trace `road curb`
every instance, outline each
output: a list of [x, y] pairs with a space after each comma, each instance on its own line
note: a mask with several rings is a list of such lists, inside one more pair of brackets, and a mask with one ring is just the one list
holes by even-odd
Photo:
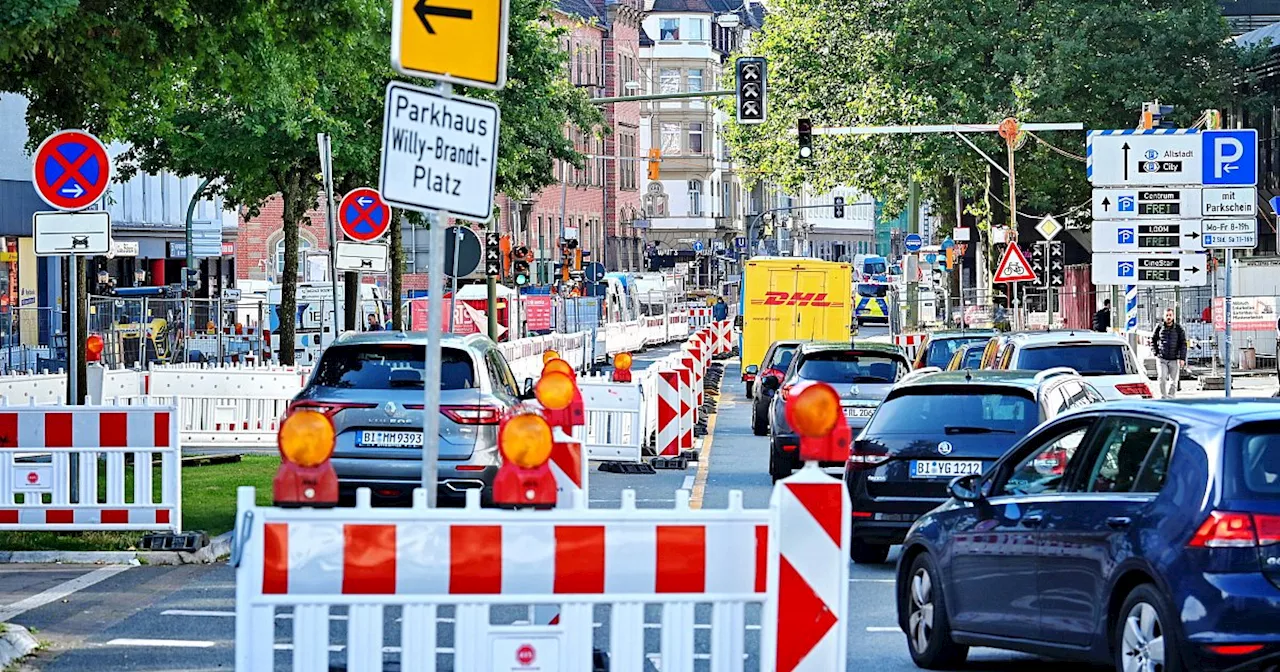
[[39, 648], [39, 642], [26, 628], [10, 623], [6, 623], [1, 626], [4, 630], [0, 637], [0, 669], [7, 669], [13, 664], [30, 654]]
[[228, 531], [212, 539], [208, 545], [195, 552], [135, 551], [10, 551], [0, 552], [0, 563], [20, 564], [27, 563], [57, 564], [122, 565], [140, 566], [149, 565], [210, 564], [228, 557], [231, 551], [232, 532]]

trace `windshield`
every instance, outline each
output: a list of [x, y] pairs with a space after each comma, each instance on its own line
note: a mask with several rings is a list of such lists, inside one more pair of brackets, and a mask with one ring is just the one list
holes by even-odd
[[[425, 347], [418, 345], [400, 344], [372, 345], [331, 346], [326, 350], [316, 371], [313, 384], [320, 386], [348, 389], [423, 389], [422, 377], [425, 367]], [[471, 389], [475, 387], [475, 378], [470, 356], [464, 351], [447, 347], [442, 349], [441, 390]]]
[[1019, 355], [1016, 365], [1009, 367], [1023, 370], [1040, 371], [1056, 367], [1070, 367], [1085, 376], [1136, 374], [1136, 367], [1127, 356], [1127, 348], [1119, 344], [1059, 344], [1050, 346], [1026, 348]]
[[1039, 422], [1038, 408], [1030, 393], [976, 388], [972, 385], [960, 390], [955, 386], [937, 386], [930, 389], [913, 387], [883, 402], [866, 431], [878, 434], [953, 434], [978, 433], [1012, 434], [1020, 438], [1033, 429]]
[[876, 275], [883, 275], [887, 273], [887, 263], [883, 260], [869, 260], [864, 262], [863, 271], [865, 274]]
[[925, 360], [925, 366], [946, 367], [956, 352], [962, 347], [970, 343], [978, 343], [988, 341], [990, 336], [973, 336], [971, 337], [962, 337], [934, 340], [930, 342]]
[[883, 354], [854, 351], [811, 352], [801, 360], [797, 376], [806, 380], [817, 380], [835, 384], [876, 383], [891, 384], [900, 378], [906, 370], [904, 365], [897, 359]]

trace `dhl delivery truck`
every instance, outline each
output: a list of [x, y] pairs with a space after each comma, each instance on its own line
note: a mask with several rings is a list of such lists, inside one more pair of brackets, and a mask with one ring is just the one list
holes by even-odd
[[847, 341], [851, 340], [851, 294], [852, 268], [850, 264], [806, 258], [784, 257], [756, 257], [746, 261], [741, 290], [742, 323], [740, 349], [744, 382], [752, 380], [769, 346], [778, 340]]

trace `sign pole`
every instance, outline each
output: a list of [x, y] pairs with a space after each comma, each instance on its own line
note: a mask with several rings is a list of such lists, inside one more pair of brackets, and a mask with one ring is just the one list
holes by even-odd
[[1232, 393], [1232, 367], [1233, 363], [1232, 322], [1233, 306], [1232, 269], [1234, 252], [1233, 248], [1227, 248], [1225, 252], [1224, 305], [1224, 337], [1223, 341], [1224, 351], [1224, 392], [1225, 398], [1230, 398]]
[[333, 334], [330, 341], [335, 340], [340, 331], [339, 298], [337, 262], [337, 240], [335, 222], [335, 209], [334, 204], [330, 139], [327, 133], [318, 133], [317, 137], [322, 167], [322, 171], [326, 203], [326, 226], [329, 243], [330, 278], [332, 287], [332, 296], [333, 304], [332, 313]]
[[454, 231], [454, 239], [453, 258], [451, 281], [451, 298], [449, 318], [449, 332], [453, 333], [455, 326], [455, 315], [457, 307], [457, 278], [459, 267], [459, 260], [462, 235], [461, 229]]
[[68, 359], [68, 405], [80, 405], [79, 388], [80, 379], [79, 372], [79, 364], [81, 343], [79, 325], [80, 302], [79, 285], [80, 266], [81, 262], [79, 256], [68, 256], [68, 263], [69, 276], [68, 283], [70, 319], [69, 324], [69, 335], [67, 347]]

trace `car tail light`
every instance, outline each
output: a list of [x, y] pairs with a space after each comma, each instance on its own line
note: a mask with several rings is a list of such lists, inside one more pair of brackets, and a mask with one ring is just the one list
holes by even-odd
[[1122, 383], [1115, 386], [1118, 392], [1125, 395], [1138, 395], [1147, 398], [1152, 398], [1153, 396], [1147, 383]]
[[1203, 548], [1250, 547], [1262, 546], [1280, 543], [1280, 516], [1276, 515], [1213, 511], [1196, 532], [1188, 546]]
[[781, 386], [780, 390], [780, 394], [781, 394], [785, 397], [794, 386], [793, 384], [788, 384]]
[[484, 405], [454, 405], [452, 406], [442, 406], [441, 411], [444, 415], [457, 424], [472, 425], [495, 425], [499, 423], [501, 410], [495, 407]]
[[859, 447], [857, 441], [850, 446], [850, 453], [846, 465], [846, 470], [851, 471], [861, 471], [873, 469], [889, 460], [889, 455], [883, 452], [871, 451]]
[[482, 471], [487, 467], [484, 465], [459, 465], [454, 468], [459, 471]]
[[1263, 649], [1265, 645], [1259, 644], [1230, 644], [1226, 645], [1207, 645], [1203, 648], [1211, 653], [1221, 655], [1233, 656], [1253, 654]]
[[376, 408], [378, 404], [366, 403], [336, 402], [304, 401], [298, 401], [291, 403], [286, 412], [286, 417], [300, 410], [309, 410], [319, 412], [331, 419], [340, 411], [350, 409], [369, 409]]

